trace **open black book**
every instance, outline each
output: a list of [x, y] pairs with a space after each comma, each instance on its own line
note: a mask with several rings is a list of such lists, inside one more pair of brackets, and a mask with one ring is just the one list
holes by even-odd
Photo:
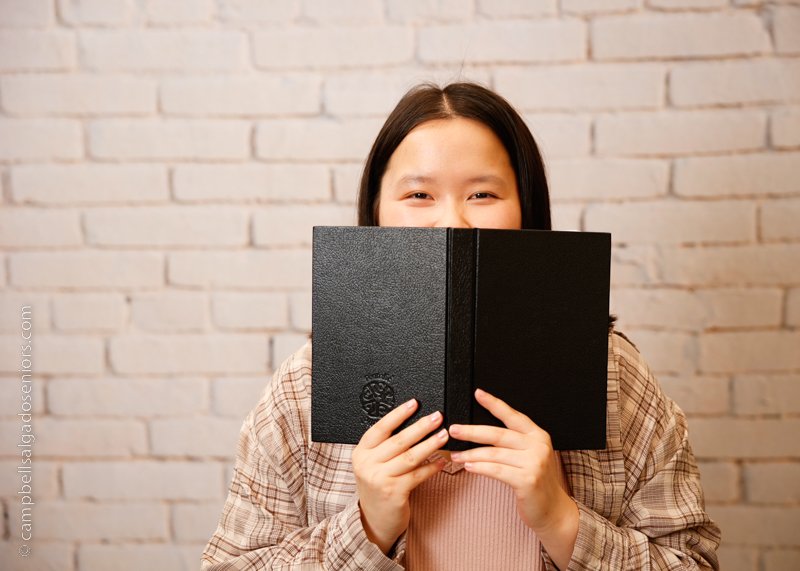
[[[367, 429], [391, 409], [414, 397], [421, 406], [405, 425], [439, 409], [444, 415], [444, 423], [503, 425], [474, 400], [474, 388], [481, 388], [504, 400], [550, 433], [555, 449], [605, 449], [609, 290], [611, 241], [608, 233], [483, 229], [371, 227], [313, 227], [312, 346], [312, 441], [356, 444]], [[476, 446], [450, 438], [446, 449], [456, 450]]]

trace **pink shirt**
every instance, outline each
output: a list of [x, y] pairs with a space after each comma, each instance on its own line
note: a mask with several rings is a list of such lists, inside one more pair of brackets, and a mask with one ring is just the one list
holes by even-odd
[[[405, 566], [410, 571], [457, 569], [461, 571], [494, 569], [530, 571], [544, 569], [540, 553], [541, 546], [536, 534], [523, 523], [516, 512], [516, 500], [512, 489], [499, 481], [468, 472], [459, 464], [448, 462], [442, 471], [415, 489], [410, 496], [411, 519], [407, 534]], [[564, 489], [569, 492], [559, 454], [555, 454]]]

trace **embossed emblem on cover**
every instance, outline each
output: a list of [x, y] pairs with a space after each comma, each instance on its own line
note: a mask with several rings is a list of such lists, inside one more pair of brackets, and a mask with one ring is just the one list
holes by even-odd
[[394, 389], [391, 384], [392, 377], [388, 375], [371, 375], [366, 377], [367, 381], [363, 386], [360, 396], [360, 401], [362, 409], [370, 419], [377, 420], [381, 418], [387, 413], [395, 407], [395, 394]]

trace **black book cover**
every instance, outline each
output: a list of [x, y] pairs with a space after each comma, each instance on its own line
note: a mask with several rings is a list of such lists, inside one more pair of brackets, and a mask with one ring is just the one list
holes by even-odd
[[[395, 406], [415, 397], [421, 406], [407, 424], [438, 409], [444, 413], [444, 423], [503, 425], [475, 401], [474, 388], [483, 388], [525, 414], [550, 433], [555, 449], [605, 449], [608, 317], [611, 239], [608, 233], [483, 229], [371, 227], [314, 227], [312, 283], [312, 441], [356, 444], [367, 428]], [[446, 449], [464, 449], [475, 445], [451, 439]]]

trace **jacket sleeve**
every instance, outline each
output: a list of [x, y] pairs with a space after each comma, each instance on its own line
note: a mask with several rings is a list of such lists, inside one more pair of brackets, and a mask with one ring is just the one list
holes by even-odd
[[[700, 476], [689, 440], [685, 415], [677, 405], [662, 392], [656, 380], [634, 346], [627, 341], [616, 338], [615, 357], [619, 373], [619, 400], [620, 436], [624, 459], [625, 475], [624, 496], [619, 517], [611, 522], [578, 500], [579, 530], [568, 571], [604, 569], [639, 570], [720, 569], [716, 552], [721, 536], [719, 528], [706, 513]], [[544, 554], [548, 568], [556, 569], [551, 560]]]
[[344, 509], [320, 521], [308, 521], [306, 509], [305, 482], [306, 449], [301, 419], [302, 409], [296, 389], [299, 385], [292, 377], [291, 357], [276, 373], [260, 402], [246, 418], [240, 432], [233, 476], [218, 525], [202, 555], [201, 567], [204, 571], [280, 569], [323, 569], [340, 570], [371, 569], [393, 571], [403, 569], [398, 562], [402, 552], [393, 560], [387, 557], [367, 538], [362, 526], [357, 496], [352, 494], [342, 501]]

